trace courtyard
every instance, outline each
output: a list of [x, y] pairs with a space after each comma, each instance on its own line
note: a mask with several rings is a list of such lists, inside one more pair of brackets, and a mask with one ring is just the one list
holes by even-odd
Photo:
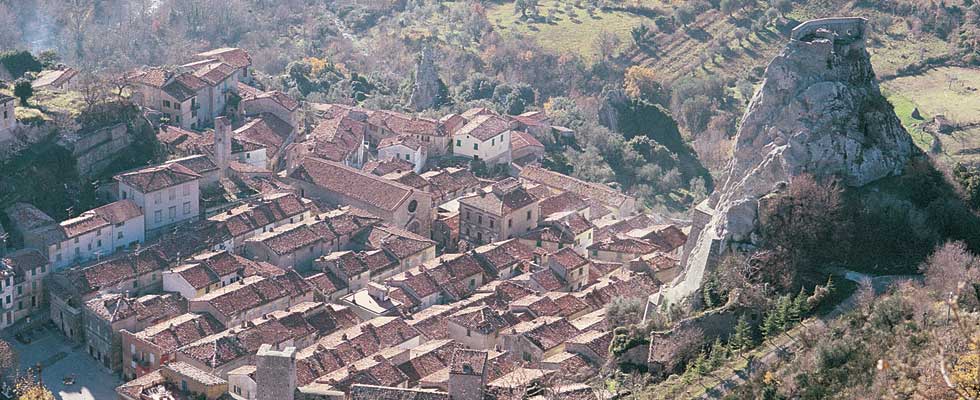
[[[54, 328], [49, 325], [45, 325], [32, 331], [30, 343], [26, 344], [12, 337], [5, 338], [16, 350], [19, 360], [20, 370], [25, 371], [40, 363], [42, 367], [42, 377], [44, 385], [60, 400], [101, 400], [117, 398], [113, 388], [122, 383], [120, 379], [106, 370], [84, 352], [82, 346], [75, 346], [69, 342]], [[74, 382], [66, 381], [65, 377], [74, 377]]]

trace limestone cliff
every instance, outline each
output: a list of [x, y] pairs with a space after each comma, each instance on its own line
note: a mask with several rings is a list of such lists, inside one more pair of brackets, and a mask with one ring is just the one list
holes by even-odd
[[758, 199], [771, 192], [775, 186], [805, 172], [820, 177], [836, 176], [849, 186], [861, 186], [878, 179], [900, 173], [912, 152], [910, 137], [879, 90], [865, 45], [866, 20], [859, 18], [833, 18], [806, 22], [794, 29], [788, 46], [767, 67], [761, 88], [755, 93], [741, 122], [728, 168], [727, 180], [707, 203], [697, 208], [687, 253], [684, 258], [685, 272], [663, 294], [663, 300], [674, 302], [684, 299], [699, 289], [705, 269], [714, 263], [717, 256], [737, 245], [751, 243], [756, 228]]
[[423, 48], [420, 55], [416, 68], [411, 96], [409, 100], [409, 104], [412, 109], [416, 111], [420, 111], [432, 108], [440, 101], [440, 85], [439, 76], [431, 52], [428, 48]]

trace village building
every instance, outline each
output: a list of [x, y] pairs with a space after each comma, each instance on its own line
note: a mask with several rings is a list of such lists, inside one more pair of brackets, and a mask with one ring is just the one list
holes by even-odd
[[502, 344], [501, 333], [508, 327], [512, 325], [501, 313], [486, 305], [464, 308], [449, 316], [447, 322], [448, 334], [451, 339], [471, 349], [486, 350], [493, 349]]
[[178, 349], [205, 337], [215, 334], [224, 330], [225, 326], [207, 313], [184, 313], [148, 326], [144, 329], [130, 332], [127, 328], [120, 331], [121, 341], [121, 347], [123, 352], [122, 375], [128, 379], [136, 379], [156, 370], [162, 365], [174, 360]]
[[224, 62], [238, 71], [237, 77], [243, 82], [251, 82], [253, 74], [251, 70], [252, 64], [251, 56], [245, 50], [238, 48], [219, 48], [196, 54], [194, 57], [198, 62], [211, 63], [217, 61]]
[[9, 206], [4, 210], [10, 223], [8, 227], [12, 231], [8, 233], [16, 236], [16, 240], [6, 242], [16, 247], [17, 242], [25, 248], [31, 248], [44, 251], [49, 244], [56, 242], [62, 238], [64, 234], [59, 224], [49, 215], [31, 204], [19, 202]]
[[167, 292], [175, 292], [187, 299], [194, 299], [248, 277], [257, 275], [267, 277], [283, 274], [285, 271], [273, 265], [262, 262], [257, 262], [232, 254], [227, 251], [211, 252], [199, 254], [187, 260], [183, 264], [162, 272], [163, 290]]
[[67, 266], [111, 255], [116, 252], [143, 242], [145, 237], [144, 218], [143, 212], [135, 202], [127, 199], [118, 201], [84, 212], [77, 217], [63, 221], [59, 225], [63, 233], [57, 241], [47, 246], [48, 259], [52, 261], [52, 267], [59, 270]]
[[260, 317], [265, 314], [274, 311], [283, 310], [299, 303], [312, 301], [312, 290], [307, 282], [295, 272], [290, 271], [283, 274], [266, 278], [261, 276], [255, 275], [238, 280], [235, 284], [225, 286], [189, 301], [189, 311], [194, 312], [206, 312], [212, 315], [225, 326], [231, 326]]
[[223, 398], [227, 394], [228, 384], [226, 380], [182, 362], [171, 362], [152, 372], [118, 386], [115, 390], [120, 400], [167, 399], [189, 399], [218, 400]]
[[[615, 219], [624, 219], [636, 213], [636, 199], [610, 187], [597, 183], [587, 182], [536, 166], [531, 165], [522, 168], [518, 177], [524, 182], [540, 184], [559, 192], [570, 192], [601, 205]], [[596, 219], [602, 217], [593, 211], [591, 218]]]
[[478, 191], [482, 185], [481, 181], [467, 168], [463, 168], [449, 167], [449, 168], [427, 171], [421, 174], [422, 178], [428, 181], [431, 194], [433, 198], [433, 204], [442, 204], [458, 198], [468, 193]]
[[147, 237], [157, 236], [163, 229], [182, 223], [197, 220], [200, 214], [200, 204], [199, 183], [201, 176], [186, 167], [176, 163], [148, 167], [116, 175], [114, 179], [118, 182], [118, 199], [131, 200], [142, 210], [144, 218], [144, 227]]
[[208, 83], [192, 73], [170, 71], [160, 68], [154, 68], [132, 74], [128, 78], [132, 83], [132, 101], [139, 106], [162, 113], [169, 123], [185, 129], [200, 129], [199, 118], [204, 116], [200, 113], [201, 103], [209, 88]]
[[355, 168], [360, 168], [367, 159], [367, 150], [366, 139], [367, 125], [361, 121], [350, 117], [349, 114], [342, 114], [332, 118], [328, 118], [319, 122], [306, 138], [288, 147], [286, 159], [287, 170], [291, 172], [301, 164], [306, 157], [313, 157], [333, 161]]
[[460, 206], [460, 238], [476, 244], [483, 244], [513, 238], [529, 231], [537, 226], [539, 214], [538, 200], [531, 196], [516, 179], [508, 178], [479, 191], [475, 194], [463, 197], [459, 200]]
[[553, 253], [566, 247], [570, 247], [583, 256], [587, 255], [587, 250], [593, 243], [595, 227], [585, 218], [576, 212], [564, 212], [562, 213], [555, 213], [543, 220], [538, 227], [521, 236], [521, 243], [530, 247], [542, 249], [548, 253]]
[[136, 252], [116, 256], [91, 265], [74, 267], [50, 274], [47, 280], [50, 316], [55, 325], [66, 337], [75, 342], [82, 343], [85, 338], [83, 311], [87, 302], [104, 294], [126, 294], [136, 296], [160, 292], [162, 288], [161, 274], [170, 264], [155, 248], [148, 248]]
[[277, 171], [286, 158], [286, 149], [295, 139], [296, 129], [287, 122], [272, 114], [265, 113], [252, 118], [240, 127], [234, 130], [233, 137], [240, 141], [253, 143], [265, 148], [265, 167], [271, 171]]
[[427, 158], [427, 148], [415, 138], [408, 136], [394, 136], [380, 140], [377, 148], [378, 154], [378, 158], [383, 160], [390, 159], [403, 159], [412, 163], [414, 172], [421, 173], [425, 166]]
[[6, 328], [20, 321], [43, 308], [47, 304], [45, 293], [45, 278], [50, 272], [51, 267], [46, 257], [36, 249], [23, 249], [7, 254], [0, 258], [0, 309], [2, 313], [2, 320], [0, 320], [0, 328]]
[[299, 113], [300, 103], [286, 94], [278, 90], [266, 91], [262, 91], [248, 86], [240, 82], [238, 87], [241, 98], [240, 107], [246, 116], [251, 116], [272, 115], [285, 122], [294, 128], [301, 128], [301, 122], [299, 119]]
[[79, 71], [75, 69], [66, 67], [62, 69], [46, 70], [39, 72], [37, 78], [31, 82], [32, 87], [36, 90], [63, 91], [73, 88], [72, 81], [78, 75]]
[[288, 174], [287, 180], [298, 185], [302, 197], [311, 197], [333, 205], [350, 205], [364, 210], [383, 219], [386, 223], [426, 237], [430, 234], [432, 215], [431, 197], [428, 193], [357, 170], [332, 161], [312, 158], [306, 158], [292, 173]]
[[187, 311], [187, 301], [176, 294], [156, 295], [146, 295], [139, 297], [129, 297], [124, 294], [106, 294], [85, 301], [83, 308], [83, 320], [85, 328], [85, 348], [89, 355], [99, 361], [102, 366], [117, 373], [122, 370], [123, 354], [121, 344], [121, 330], [137, 332], [164, 320], [168, 320]]
[[511, 137], [515, 124], [502, 117], [494, 115], [481, 115], [473, 118], [452, 135], [453, 146], [452, 150], [455, 155], [485, 162], [489, 165], [498, 164], [507, 164], [511, 162]]
[[520, 165], [526, 165], [531, 164], [540, 160], [544, 157], [545, 151], [545, 146], [532, 135], [530, 133], [519, 131], [513, 131], [511, 137], [511, 156], [514, 162]]
[[519, 323], [506, 331], [503, 336], [504, 348], [525, 362], [539, 362], [548, 357], [564, 351], [566, 341], [580, 334], [579, 330], [563, 317], [541, 317], [533, 320]]

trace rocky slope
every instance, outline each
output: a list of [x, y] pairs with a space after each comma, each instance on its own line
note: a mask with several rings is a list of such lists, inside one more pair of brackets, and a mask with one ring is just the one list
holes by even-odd
[[767, 67], [763, 84], [753, 97], [741, 123], [735, 142], [733, 158], [728, 167], [727, 180], [696, 213], [687, 253], [684, 258], [686, 272], [655, 300], [673, 303], [684, 299], [698, 290], [705, 270], [717, 261], [717, 257], [736, 247], [752, 244], [757, 223], [758, 200], [795, 176], [806, 173], [819, 177], [835, 176], [849, 186], [861, 186], [887, 176], [900, 173], [912, 152], [911, 139], [879, 90], [865, 45], [865, 20], [860, 18], [837, 18], [809, 21], [794, 29], [790, 43]]

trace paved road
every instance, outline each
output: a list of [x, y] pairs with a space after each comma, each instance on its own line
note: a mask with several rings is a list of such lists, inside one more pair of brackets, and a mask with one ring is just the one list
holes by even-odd
[[[799, 341], [799, 330], [795, 335], [785, 334], [781, 335], [772, 349], [753, 361], [753, 374], [757, 374], [770, 368], [781, 360], [786, 360], [803, 346]], [[881, 293], [894, 283], [905, 280], [919, 280], [922, 276], [912, 275], [899, 275], [879, 276], [875, 277], [858, 272], [839, 268], [833, 268], [832, 272], [859, 284], [866, 280], [870, 280], [876, 293]], [[699, 398], [703, 399], [717, 399], [723, 397], [725, 393], [746, 382], [748, 375], [746, 370], [738, 370], [711, 388], [707, 389], [705, 394]], [[858, 293], [856, 292], [843, 301], [833, 310], [825, 316], [808, 319], [800, 329], [810, 330], [818, 326], [826, 326], [828, 322], [851, 310], [855, 307]]]

